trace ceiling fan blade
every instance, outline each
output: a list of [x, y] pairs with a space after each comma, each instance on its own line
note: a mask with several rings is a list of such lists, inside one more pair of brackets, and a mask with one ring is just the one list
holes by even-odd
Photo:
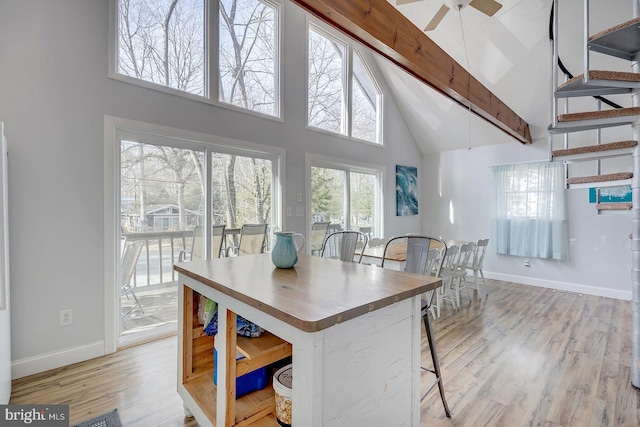
[[416, 2], [421, 0], [396, 0], [396, 5], [402, 5]]
[[493, 16], [497, 11], [501, 9], [502, 5], [494, 0], [472, 0], [469, 5], [480, 11], [488, 16]]
[[425, 28], [424, 31], [430, 31], [435, 29], [450, 9], [449, 7], [443, 4], [432, 19]]

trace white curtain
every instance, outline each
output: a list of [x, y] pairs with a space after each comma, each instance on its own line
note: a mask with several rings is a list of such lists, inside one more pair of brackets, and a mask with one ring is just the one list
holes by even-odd
[[495, 208], [492, 229], [492, 237], [498, 254], [554, 259], [566, 259], [568, 255], [568, 227], [566, 215], [564, 179], [564, 168], [562, 162], [538, 162], [532, 163], [493, 166]]

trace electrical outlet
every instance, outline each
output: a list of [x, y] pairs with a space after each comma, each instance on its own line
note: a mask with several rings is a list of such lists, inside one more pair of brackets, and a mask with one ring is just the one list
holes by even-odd
[[304, 216], [304, 208], [302, 207], [297, 207], [296, 210], [296, 215], [297, 217], [301, 217]]
[[60, 326], [68, 326], [72, 324], [73, 320], [73, 314], [72, 309], [68, 309], [66, 310], [61, 310], [60, 313]]

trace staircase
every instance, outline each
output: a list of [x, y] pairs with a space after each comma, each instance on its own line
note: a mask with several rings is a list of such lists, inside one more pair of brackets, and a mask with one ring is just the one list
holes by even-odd
[[[584, 0], [584, 72], [580, 75], [569, 79], [558, 85], [558, 0], [554, 0], [552, 76], [553, 80], [552, 121], [549, 127], [549, 155], [551, 161], [561, 161], [565, 163], [566, 189], [596, 187], [596, 208], [599, 213], [606, 211], [631, 211], [632, 231], [632, 347], [631, 380], [633, 387], [640, 391], [640, 149], [637, 144], [640, 137], [640, 100], [636, 95], [640, 87], [640, 0], [631, 0], [634, 18], [594, 35], [589, 33], [589, 0]], [[583, 112], [569, 112], [569, 98], [599, 97], [628, 94], [631, 106], [623, 108], [603, 107], [602, 97], [597, 101], [595, 110]], [[590, 56], [592, 52], [629, 61], [631, 72], [626, 72], [590, 69]], [[612, 203], [601, 203], [600, 194], [603, 188], [616, 187], [631, 185], [632, 202]], [[628, 126], [632, 140], [602, 142], [602, 128]], [[626, 171], [612, 173], [602, 173], [601, 160], [619, 158], [628, 163]], [[581, 138], [582, 146], [571, 147], [569, 134], [596, 130], [596, 136], [590, 145], [584, 145], [585, 138]], [[594, 174], [585, 176], [572, 176], [569, 168], [572, 164], [590, 162], [594, 164]], [[565, 135], [563, 148], [554, 147], [554, 135]], [[561, 115], [558, 111], [559, 100], [564, 100], [565, 111]], [[585, 136], [588, 141], [592, 132]]]

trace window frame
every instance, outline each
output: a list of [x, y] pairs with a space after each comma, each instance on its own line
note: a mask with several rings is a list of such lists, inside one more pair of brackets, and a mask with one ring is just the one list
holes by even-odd
[[[384, 147], [383, 127], [384, 93], [371, 63], [365, 56], [366, 49], [351, 38], [326, 25], [311, 17], [307, 17], [306, 30], [305, 57], [305, 101], [306, 105], [305, 118], [305, 126], [308, 130], [342, 138], [376, 147]], [[330, 39], [334, 39], [345, 46], [346, 51], [343, 69], [343, 123], [341, 127], [345, 130], [342, 134], [314, 126], [309, 123], [309, 63], [310, 59], [309, 42], [309, 32], [313, 27], [313, 31]], [[352, 136], [352, 120], [353, 114], [352, 103], [353, 81], [354, 76], [353, 67], [353, 54], [359, 55], [363, 67], [369, 76], [377, 93], [376, 108], [376, 141], [370, 141]]]
[[[564, 168], [561, 163], [545, 161], [533, 161], [520, 163], [499, 165], [493, 165], [493, 195], [492, 236], [497, 254], [559, 260], [567, 259], [569, 250], [568, 220], [564, 178]], [[527, 178], [526, 189], [511, 189], [512, 182]], [[518, 202], [524, 200], [525, 215], [518, 215]], [[530, 211], [531, 199], [535, 199], [536, 212]], [[533, 186], [528, 176], [534, 171], [536, 179]]]
[[214, 0], [203, 0], [204, 8], [204, 60], [206, 69], [204, 73], [204, 95], [198, 95], [155, 83], [118, 73], [118, 33], [119, 19], [118, 8], [119, 0], [109, 0], [108, 71], [108, 78], [152, 90], [235, 111], [279, 122], [284, 122], [284, 117], [282, 97], [282, 75], [284, 55], [283, 50], [283, 0], [255, 0], [273, 6], [275, 10], [276, 32], [276, 39], [274, 44], [276, 48], [275, 69], [276, 76], [274, 84], [275, 95], [274, 104], [274, 115], [264, 113], [244, 108], [219, 100], [219, 3]]
[[[350, 221], [351, 200], [350, 195], [351, 191], [350, 178], [351, 173], [369, 174], [377, 176], [377, 190], [374, 196], [374, 221], [372, 221], [372, 227], [380, 237], [384, 236], [384, 189], [384, 185], [386, 173], [386, 168], [383, 166], [343, 160], [331, 157], [309, 153], [305, 154], [305, 188], [307, 196], [306, 199], [306, 210], [309, 214], [309, 220], [306, 226], [307, 236], [311, 236], [312, 214], [311, 189], [311, 171], [312, 167], [325, 168], [345, 171], [345, 198], [344, 202], [345, 225], [345, 230], [351, 226]], [[310, 246], [306, 251], [310, 254]]]
[[[284, 230], [283, 205], [284, 201], [283, 197], [285, 185], [285, 150], [280, 148], [158, 125], [109, 116], [105, 116], [104, 123], [105, 134], [104, 145], [104, 273], [105, 317], [105, 349], [107, 353], [115, 351], [119, 344], [118, 322], [120, 317], [116, 301], [119, 289], [120, 268], [119, 264], [120, 230], [120, 159], [121, 141], [126, 140], [155, 145], [161, 145], [204, 152], [206, 182], [211, 185], [211, 173], [208, 159], [213, 152], [265, 159], [272, 162], [272, 172], [271, 213], [272, 223]], [[211, 222], [210, 192], [208, 187], [205, 195], [204, 228]], [[141, 332], [136, 340], [144, 340], [150, 337]]]

